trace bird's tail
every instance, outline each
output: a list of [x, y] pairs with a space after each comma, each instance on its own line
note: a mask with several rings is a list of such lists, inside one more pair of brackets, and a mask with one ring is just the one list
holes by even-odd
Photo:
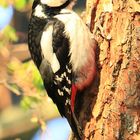
[[78, 139], [76, 140], [82, 140], [83, 135], [82, 128], [79, 123], [74, 113], [75, 112], [71, 112], [71, 116], [69, 120], [68, 118], [68, 121], [71, 127], [75, 137]]

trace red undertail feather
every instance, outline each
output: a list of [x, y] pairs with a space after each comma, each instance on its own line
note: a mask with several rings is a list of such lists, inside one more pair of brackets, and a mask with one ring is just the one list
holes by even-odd
[[76, 85], [73, 84], [72, 87], [71, 102], [71, 106], [72, 112], [74, 112], [75, 100], [76, 95], [77, 91], [77, 89]]

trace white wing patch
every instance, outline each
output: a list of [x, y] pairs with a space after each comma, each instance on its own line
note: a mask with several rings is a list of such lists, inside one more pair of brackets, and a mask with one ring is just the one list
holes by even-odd
[[70, 98], [69, 100], [67, 97], [65, 104], [66, 106], [71, 104]]
[[65, 86], [64, 85], [63, 90], [64, 90], [70, 95], [71, 94], [71, 90]]
[[61, 92], [59, 88], [58, 91], [57, 91], [60, 96], [64, 96], [64, 93], [62, 91]]
[[53, 51], [52, 40], [53, 40], [52, 36], [53, 30], [53, 26], [51, 25], [43, 32], [41, 40], [41, 46], [42, 52], [45, 58], [51, 65], [52, 69], [54, 73], [58, 71], [60, 69], [60, 65], [55, 53]]

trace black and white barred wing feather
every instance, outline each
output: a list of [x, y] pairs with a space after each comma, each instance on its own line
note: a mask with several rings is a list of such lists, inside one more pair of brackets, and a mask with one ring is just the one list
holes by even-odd
[[71, 102], [67, 100], [70, 99], [71, 81], [72, 76], [70, 63], [69, 62], [69, 41], [66, 37], [64, 33], [64, 26], [61, 21], [58, 20], [54, 18], [48, 25], [46, 25], [42, 34], [41, 41], [41, 47], [43, 59], [39, 69], [41, 74], [44, 81], [44, 84], [49, 95], [51, 98], [53, 95], [53, 100], [57, 105], [58, 106], [62, 106], [58, 108], [61, 114], [61, 115], [65, 115], [65, 110], [59, 109], [59, 108], [63, 108], [66, 103], [64, 102]]

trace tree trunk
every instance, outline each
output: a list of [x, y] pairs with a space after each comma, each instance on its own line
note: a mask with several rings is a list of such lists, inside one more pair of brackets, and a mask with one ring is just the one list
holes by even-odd
[[138, 0], [87, 0], [87, 7], [86, 12], [87, 22], [91, 21], [90, 28], [94, 35], [98, 43], [97, 51], [96, 55], [97, 69], [97, 75], [92, 86], [92, 89], [85, 91], [87, 92], [83, 95], [82, 104], [79, 116], [79, 121], [83, 128], [85, 136], [84, 140], [140, 140], [140, 1]]

